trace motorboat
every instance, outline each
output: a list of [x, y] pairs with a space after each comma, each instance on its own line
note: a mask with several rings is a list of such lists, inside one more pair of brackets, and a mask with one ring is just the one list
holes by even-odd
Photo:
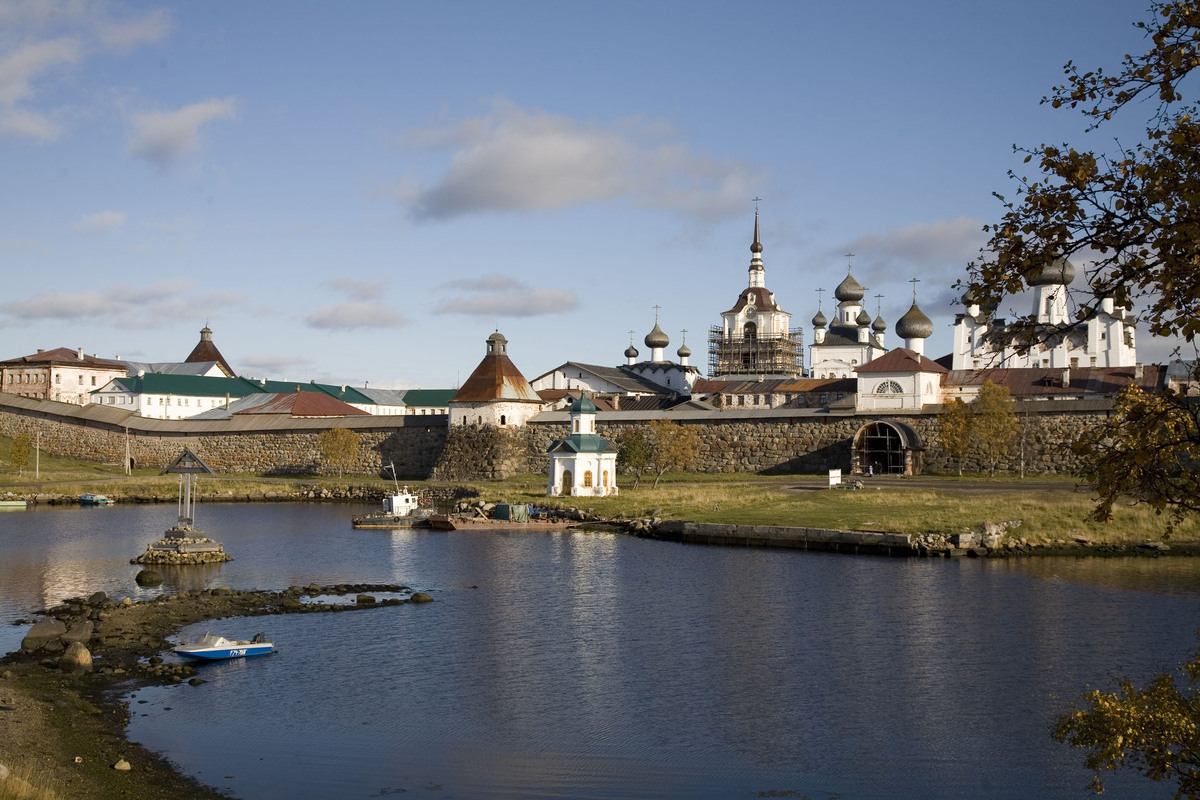
[[87, 506], [102, 506], [111, 504], [112, 500], [108, 496], [101, 494], [89, 494], [80, 495], [80, 504]]
[[257, 634], [251, 641], [231, 640], [222, 636], [206, 633], [191, 644], [184, 642], [173, 649], [175, 654], [190, 658], [206, 660], [219, 660], [264, 655], [273, 652], [273, 643], [266, 641], [264, 633]]

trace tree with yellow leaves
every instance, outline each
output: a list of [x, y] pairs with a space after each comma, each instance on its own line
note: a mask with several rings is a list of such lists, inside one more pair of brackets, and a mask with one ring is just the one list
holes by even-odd
[[1200, 800], [1200, 657], [1199, 650], [1181, 669], [1182, 689], [1173, 673], [1159, 673], [1143, 688], [1136, 687], [1128, 678], [1122, 679], [1116, 692], [1090, 691], [1081, 697], [1079, 703], [1058, 719], [1053, 734], [1055, 739], [1088, 751], [1086, 765], [1095, 772], [1092, 787], [1098, 794], [1105, 790], [1099, 773], [1123, 768], [1134, 769], [1152, 780], [1175, 782], [1178, 798]]
[[1149, 393], [1131, 383], [1118, 397], [1113, 412], [1104, 422], [1082, 434], [1072, 447], [1085, 463], [1083, 477], [1096, 488], [1099, 499], [1092, 518], [1101, 521], [1111, 518], [1113, 504], [1123, 497], [1147, 504], [1160, 513], [1168, 510], [1176, 521], [1186, 513], [1200, 511], [1200, 407], [1193, 399], [1172, 391]]
[[332, 428], [321, 433], [318, 437], [318, 446], [326, 462], [335, 470], [337, 475], [341, 477], [346, 469], [353, 465], [357, 461], [358, 455], [359, 437], [355, 432], [345, 428]]
[[647, 436], [652, 452], [651, 463], [656, 474], [654, 483], [652, 488], [656, 488], [663, 474], [669, 471], [683, 471], [693, 467], [699, 455], [701, 440], [697, 430], [691, 426], [685, 426], [666, 419], [660, 419], [649, 422]]

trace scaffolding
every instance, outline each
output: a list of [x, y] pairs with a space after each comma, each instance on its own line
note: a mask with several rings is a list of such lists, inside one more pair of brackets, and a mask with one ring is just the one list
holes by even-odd
[[799, 330], [785, 334], [739, 335], [726, 335], [722, 326], [714, 326], [709, 329], [708, 343], [709, 357], [709, 376], [744, 375], [787, 377], [801, 377], [804, 373], [804, 355], [803, 332]]

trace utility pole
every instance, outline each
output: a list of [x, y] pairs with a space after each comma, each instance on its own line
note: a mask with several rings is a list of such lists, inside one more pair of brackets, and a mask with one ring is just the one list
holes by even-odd
[[35, 480], [40, 481], [40, 430], [35, 432]]

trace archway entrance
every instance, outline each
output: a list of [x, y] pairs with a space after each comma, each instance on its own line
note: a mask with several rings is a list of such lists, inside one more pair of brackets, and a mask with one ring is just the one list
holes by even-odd
[[573, 476], [571, 470], [564, 470], [562, 474], [562, 493], [564, 496], [568, 496], [572, 494], [573, 484]]
[[852, 470], [854, 474], [895, 475], [915, 475], [921, 472], [923, 447], [915, 431], [903, 423], [892, 421], [876, 421], [864, 425], [857, 433], [854, 441]]

